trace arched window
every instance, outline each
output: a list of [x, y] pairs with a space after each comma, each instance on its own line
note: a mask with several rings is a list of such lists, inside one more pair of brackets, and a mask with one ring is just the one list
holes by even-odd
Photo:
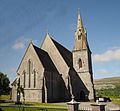
[[78, 35], [78, 40], [82, 39], [81, 38], [81, 35]]
[[78, 36], [78, 40], [81, 40], [82, 33], [83, 32], [79, 31]]
[[36, 70], [34, 70], [34, 89], [36, 86]]
[[79, 68], [82, 68], [82, 60], [79, 58], [78, 62]]
[[28, 74], [29, 76], [28, 85], [29, 89], [31, 85], [31, 77], [33, 66], [33, 64], [31, 60], [29, 58], [28, 63]]

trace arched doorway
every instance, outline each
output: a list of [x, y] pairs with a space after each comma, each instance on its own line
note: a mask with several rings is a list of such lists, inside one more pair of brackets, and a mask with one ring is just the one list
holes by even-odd
[[85, 95], [84, 91], [81, 91], [80, 94], [80, 101], [85, 101]]

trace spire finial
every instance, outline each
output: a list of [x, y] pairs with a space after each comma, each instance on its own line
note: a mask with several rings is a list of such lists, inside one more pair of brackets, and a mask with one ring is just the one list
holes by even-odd
[[31, 42], [28, 43], [32, 44], [32, 39], [28, 40]]
[[46, 34], [48, 34], [48, 28], [46, 28]]
[[45, 29], [46, 35], [47, 37], [49, 34], [48, 29], [48, 28]]
[[80, 8], [78, 8], [78, 13], [80, 16]]

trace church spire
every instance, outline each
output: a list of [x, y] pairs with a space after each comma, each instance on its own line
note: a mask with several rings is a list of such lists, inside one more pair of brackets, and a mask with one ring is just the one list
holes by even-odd
[[77, 29], [75, 33], [75, 45], [74, 50], [78, 50], [87, 49], [88, 48], [87, 39], [87, 35], [85, 30], [83, 26], [82, 17], [81, 19], [79, 8], [78, 10], [78, 14], [77, 25]]
[[78, 14], [77, 27], [77, 31], [81, 29], [84, 29], [81, 16], [80, 14], [80, 10], [78, 8]]

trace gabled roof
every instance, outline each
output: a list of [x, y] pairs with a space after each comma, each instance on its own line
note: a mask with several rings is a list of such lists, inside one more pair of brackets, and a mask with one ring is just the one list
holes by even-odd
[[34, 45], [33, 46], [42, 64], [45, 69], [45, 70], [49, 71], [58, 72], [50, 57], [47, 52]]
[[15, 80], [11, 83], [12, 87], [14, 84], [14, 87], [17, 83], [17, 78], [15, 78]]
[[51, 39], [55, 45], [61, 55], [65, 61], [68, 66], [71, 67], [73, 66], [72, 63], [73, 65], [72, 60], [72, 53], [67, 49], [63, 46], [57, 42], [52, 38]]
[[25, 52], [23, 57], [22, 58], [22, 59], [18, 67], [16, 72], [18, 72], [19, 69], [25, 56], [31, 44], [33, 47], [33, 44], [31, 40]]

